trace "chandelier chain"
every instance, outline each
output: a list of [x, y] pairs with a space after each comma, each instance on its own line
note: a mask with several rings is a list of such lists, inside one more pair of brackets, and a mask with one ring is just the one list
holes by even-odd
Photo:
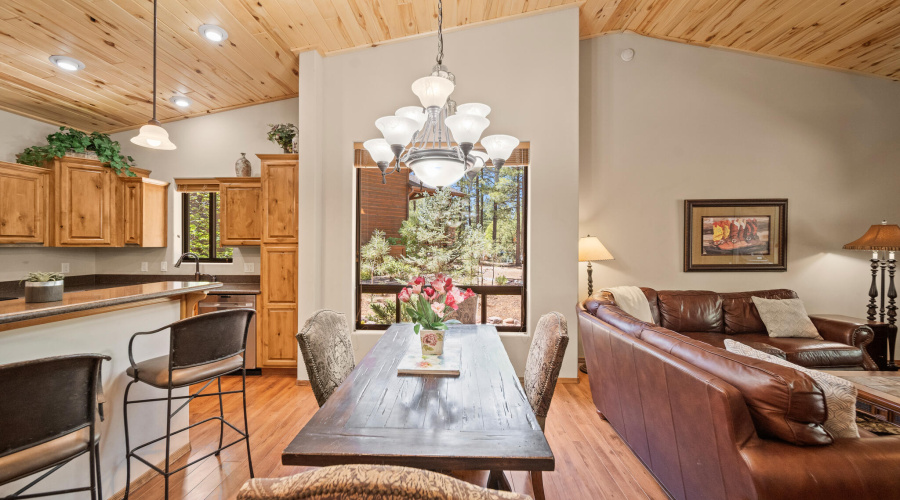
[[444, 56], [443, 51], [442, 21], [442, 0], [438, 0], [438, 54], [436, 60], [438, 65], [442, 65], [443, 57]]

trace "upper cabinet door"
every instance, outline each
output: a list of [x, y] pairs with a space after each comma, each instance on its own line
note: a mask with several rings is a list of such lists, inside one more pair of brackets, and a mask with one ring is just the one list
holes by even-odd
[[261, 160], [261, 174], [263, 193], [263, 243], [298, 243], [298, 209], [299, 205], [298, 194], [298, 154], [275, 154], [273, 155], [257, 155]]
[[46, 244], [48, 183], [48, 170], [44, 168], [4, 163], [0, 162], [0, 244], [25, 243]]
[[135, 245], [143, 247], [165, 247], [167, 243], [168, 183], [140, 177], [123, 177], [118, 180], [122, 186], [122, 209], [124, 220], [124, 244], [129, 245]]
[[219, 188], [221, 227], [220, 240], [222, 245], [233, 246], [260, 245], [262, 233], [262, 190], [259, 178], [248, 178], [247, 180], [241, 179], [235, 179], [220, 183]]
[[55, 199], [57, 207], [57, 245], [62, 246], [113, 246], [113, 231], [119, 227], [113, 220], [115, 198], [114, 177], [113, 171], [95, 161], [64, 158], [55, 162]]

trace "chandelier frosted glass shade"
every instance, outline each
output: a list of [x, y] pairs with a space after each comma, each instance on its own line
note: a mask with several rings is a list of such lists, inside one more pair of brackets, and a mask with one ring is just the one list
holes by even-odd
[[462, 104], [457, 107], [457, 114], [468, 115], [475, 115], [486, 118], [491, 111], [490, 106], [480, 103], [465, 103], [467, 104]]
[[363, 143], [364, 148], [368, 151], [373, 160], [377, 163], [385, 162], [390, 163], [394, 158], [394, 154], [388, 142], [384, 139], [371, 139]]
[[410, 143], [413, 135], [419, 128], [416, 121], [410, 118], [395, 116], [386, 116], [378, 119], [375, 123], [376, 127], [381, 131], [386, 141], [391, 145], [396, 145], [405, 146]]
[[465, 172], [465, 162], [455, 158], [443, 158], [438, 156], [436, 157], [428, 157], [416, 160], [411, 160], [407, 162], [412, 170], [421, 181], [435, 187], [442, 187], [452, 185], [461, 179]]
[[514, 137], [507, 135], [493, 135], [482, 138], [481, 143], [486, 150], [488, 155], [495, 164], [496, 167], [498, 163], [505, 162], [519, 144], [519, 140]]
[[445, 120], [445, 124], [450, 130], [455, 141], [460, 144], [467, 143], [474, 144], [480, 139], [481, 135], [491, 122], [488, 119], [474, 114], [457, 114], [449, 116]]
[[426, 76], [414, 81], [411, 87], [412, 91], [420, 100], [423, 107], [428, 108], [433, 107], [442, 108], [455, 88], [455, 84], [448, 79], [438, 76]]
[[151, 120], [148, 124], [141, 127], [137, 136], [133, 137], [130, 141], [136, 145], [152, 149], [163, 150], [173, 150], [177, 148], [169, 139], [168, 134], [158, 123]]
[[395, 116], [405, 117], [416, 121], [418, 126], [417, 130], [420, 130], [427, 120], [427, 116], [425, 113], [423, 108], [419, 106], [407, 106], [399, 108], [395, 113]]

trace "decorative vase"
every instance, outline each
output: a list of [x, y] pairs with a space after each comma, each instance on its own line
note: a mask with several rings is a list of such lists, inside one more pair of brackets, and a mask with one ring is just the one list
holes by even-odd
[[293, 153], [292, 146], [291, 144], [282, 144], [283, 152], [283, 153], [288, 154]]
[[245, 157], [246, 153], [241, 153], [241, 157], [235, 163], [235, 175], [238, 177], [251, 177], [251, 166], [250, 161]]
[[25, 302], [30, 303], [54, 302], [63, 300], [63, 290], [64, 280], [57, 281], [37, 282], [25, 282]]
[[428, 330], [422, 329], [419, 333], [423, 355], [443, 355], [444, 337], [445, 331], [441, 330]]

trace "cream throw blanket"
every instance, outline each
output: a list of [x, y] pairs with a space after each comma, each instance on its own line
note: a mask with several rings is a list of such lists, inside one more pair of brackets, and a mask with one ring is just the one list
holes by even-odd
[[617, 287], [604, 288], [600, 291], [605, 291], [610, 293], [614, 296], [616, 304], [625, 312], [634, 317], [644, 322], [653, 324], [653, 319], [648, 300], [645, 295], [639, 287], [631, 286], [621, 286]]

